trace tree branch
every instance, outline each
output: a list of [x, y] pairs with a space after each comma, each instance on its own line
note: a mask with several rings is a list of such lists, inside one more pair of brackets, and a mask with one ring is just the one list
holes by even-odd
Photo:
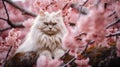
[[90, 0], [86, 0], [82, 5], [83, 6]]
[[20, 7], [10, 0], [3, 0], [5, 1], [14, 7], [19, 10], [24, 14], [26, 14], [31, 16], [36, 17], [37, 15], [31, 12], [24, 9]]
[[118, 36], [120, 36], [120, 31], [117, 31], [117, 32], [110, 34], [106, 35], [106, 37]]
[[109, 15], [107, 16], [110, 17], [115, 14], [116, 14], [116, 11], [114, 11]]
[[10, 51], [11, 53], [12, 47], [11, 45], [10, 47], [5, 58], [3, 67], [4, 67], [5, 63], [6, 64]]
[[62, 57], [59, 58], [62, 60], [63, 60], [68, 53], [69, 53], [70, 49], [66, 51]]
[[13, 28], [11, 27], [5, 27], [7, 28], [0, 29], [0, 33], [1, 32], [8, 30]]
[[62, 66], [59, 67], [66, 67], [67, 66], [76, 60], [75, 56], [73, 59], [72, 59], [67, 63]]
[[9, 20], [9, 16], [6, 6], [4, 2], [4, 0], [2, 0], [3, 5], [7, 16], [8, 21]]
[[21, 24], [14, 24], [13, 23], [14, 27], [10, 26], [2, 29], [0, 29], [0, 33], [1, 32], [14, 28], [23, 28], [25, 27]]
[[0, 19], [6, 21], [7, 21], [7, 19], [1, 18]]
[[87, 49], [89, 44], [92, 44], [96, 41], [91, 40], [93, 41], [90, 41], [87, 43], [85, 48], [81, 54], [82, 55], [84, 55]]
[[87, 15], [89, 11], [86, 7], [83, 6], [87, 3], [88, 0], [82, 5], [74, 4], [69, 5], [71, 6], [69, 7], [75, 8], [79, 13], [80, 14]]
[[101, 0], [94, 0], [96, 1], [95, 6], [98, 7], [99, 3], [100, 5]]
[[106, 30], [107, 29], [116, 24], [120, 22], [120, 19], [118, 19], [116, 20], [110, 24], [106, 26]]
[[[86, 44], [85, 48], [80, 55], [84, 55], [87, 49], [89, 44], [93, 44], [94, 43], [93, 39], [92, 41], [90, 41]], [[66, 66], [74, 62], [77, 58], [75, 57], [73, 57], [70, 61], [65, 64], [59, 67], [68, 67]], [[68, 49], [67, 54], [69, 51]], [[80, 57], [80, 59], [81, 59], [81, 58]]]
[[0, 32], [2, 32], [12, 28], [24, 28], [23, 24], [18, 23], [20, 24], [16, 23], [18, 24], [13, 24], [10, 20], [8, 11], [4, 2], [6, 0], [2, 0], [2, 3], [4, 7], [5, 11], [7, 15], [7, 19], [1, 18], [0, 19], [6, 21], [9, 26], [10, 24], [10, 27], [7, 27], [0, 30]]

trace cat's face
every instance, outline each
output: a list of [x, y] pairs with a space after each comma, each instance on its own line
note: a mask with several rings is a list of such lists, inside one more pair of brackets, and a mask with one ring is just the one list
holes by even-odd
[[45, 12], [41, 14], [38, 18], [38, 20], [36, 24], [37, 24], [37, 28], [42, 32], [48, 35], [53, 35], [58, 33], [62, 30], [63, 24], [63, 20], [62, 16], [60, 12], [55, 12], [51, 13]]
[[41, 31], [49, 35], [53, 35], [59, 32], [60, 30], [58, 24], [58, 22], [50, 21], [45, 21], [41, 24], [43, 25], [39, 27]]

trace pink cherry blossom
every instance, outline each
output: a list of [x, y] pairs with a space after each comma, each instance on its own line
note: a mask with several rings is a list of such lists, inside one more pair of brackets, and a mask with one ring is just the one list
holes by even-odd
[[88, 66], [89, 58], [86, 59], [77, 60], [74, 62], [78, 64], [78, 66], [76, 67], [91, 67], [89, 64]]
[[61, 61], [56, 59], [52, 60], [51, 60], [46, 57], [42, 55], [41, 54], [37, 61], [37, 66], [35, 67], [59, 67], [59, 66], [62, 62]]
[[30, 18], [30, 19], [24, 21], [23, 24], [24, 26], [30, 28], [32, 26], [34, 19]]

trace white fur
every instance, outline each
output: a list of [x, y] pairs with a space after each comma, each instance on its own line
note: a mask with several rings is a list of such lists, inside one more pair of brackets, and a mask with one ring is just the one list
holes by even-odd
[[[24, 43], [20, 46], [16, 52], [16, 53], [20, 52], [35, 51], [37, 51], [40, 55], [41, 53], [43, 54], [47, 54], [45, 53], [49, 54], [50, 53], [45, 51], [48, 50], [51, 52], [51, 55], [57, 56], [58, 59], [57, 53], [58, 54], [60, 55], [65, 53], [64, 52], [64, 51], [61, 46], [62, 44], [62, 39], [64, 35], [66, 32], [66, 27], [65, 27], [61, 13], [58, 11], [59, 12], [54, 12], [49, 14], [49, 13], [46, 12], [41, 15], [43, 16], [39, 15], [37, 16], [30, 30], [30, 31], [27, 36]], [[51, 25], [51, 22], [55, 22], [57, 23], [55, 27], [54, 25], [49, 33], [49, 30], [50, 24], [49, 26], [45, 26], [44, 23], [45, 22], [50, 22]], [[55, 54], [56, 52], [57, 54]]]
[[65, 50], [61, 49], [57, 48], [58, 49], [55, 49], [53, 53], [54, 57], [54, 58], [58, 59], [62, 56], [63, 56], [65, 52], [63, 51]]

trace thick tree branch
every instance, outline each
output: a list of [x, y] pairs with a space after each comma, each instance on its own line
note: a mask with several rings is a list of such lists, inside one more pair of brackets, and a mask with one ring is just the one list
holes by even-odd
[[22, 12], [23, 12], [23, 14], [29, 15], [35, 17], [36, 17], [36, 14], [33, 13], [24, 9], [17, 5], [13, 2], [10, 0], [3, 0], [5, 1], [14, 7]]
[[[92, 41], [90, 41], [86, 44], [85, 48], [80, 55], [83, 55], [84, 57], [84, 53], [85, 54], [89, 44], [93, 44], [94, 43], [93, 39]], [[70, 61], [65, 64], [59, 67], [66, 67], [70, 64], [74, 62], [77, 58], [75, 57], [73, 57]], [[68, 49], [67, 54], [69, 51]], [[81, 57], [80, 59], [82, 59]]]

